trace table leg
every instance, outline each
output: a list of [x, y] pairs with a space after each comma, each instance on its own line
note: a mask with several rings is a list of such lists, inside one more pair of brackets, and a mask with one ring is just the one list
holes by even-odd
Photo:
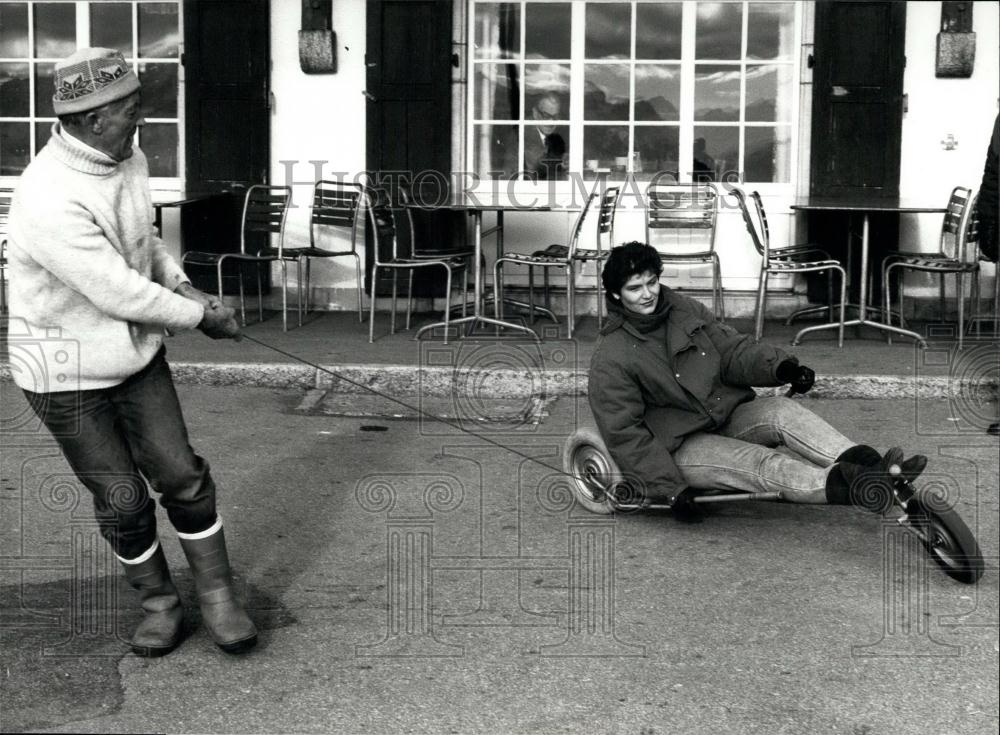
[[895, 326], [879, 321], [868, 319], [866, 314], [867, 302], [868, 263], [869, 257], [869, 213], [865, 211], [863, 220], [862, 239], [862, 252], [861, 275], [862, 281], [860, 285], [860, 306], [858, 323], [892, 333], [910, 337], [917, 341], [922, 347], [926, 347], [926, 342], [922, 336], [914, 331]]
[[[473, 331], [479, 323], [492, 324], [496, 326], [520, 330], [526, 332], [534, 337], [536, 341], [540, 341], [538, 334], [533, 330], [527, 327], [497, 319], [486, 317], [483, 313], [483, 279], [482, 270], [479, 266], [482, 259], [482, 210], [472, 209], [471, 213], [474, 225], [474, 252], [473, 259], [476, 269], [474, 284], [474, 302], [472, 315], [452, 320], [448, 324], [455, 327], [468, 323]], [[440, 327], [445, 327], [444, 321], [429, 324], [422, 327], [416, 332], [414, 339], [419, 339], [424, 332]], [[497, 233], [502, 238], [502, 211], [498, 209]]]
[[862, 229], [862, 244], [859, 292], [860, 290], [859, 301], [858, 319], [861, 324], [866, 323], [867, 311], [866, 312], [868, 295], [867, 291], [868, 281], [869, 231], [869, 215], [866, 211], [863, 216]]
[[[867, 291], [869, 251], [869, 213], [865, 212], [863, 216], [862, 229], [862, 240], [859, 294], [858, 319], [844, 321], [844, 326], [867, 326], [900, 335], [910, 337], [917, 341], [922, 347], [926, 347], [926, 342], [923, 337], [916, 332], [877, 321], [867, 318], [867, 303], [868, 295]], [[835, 329], [839, 327], [839, 323], [833, 323], [816, 325], [800, 330], [792, 341], [793, 346], [799, 344], [804, 335], [811, 332], [828, 329]]]

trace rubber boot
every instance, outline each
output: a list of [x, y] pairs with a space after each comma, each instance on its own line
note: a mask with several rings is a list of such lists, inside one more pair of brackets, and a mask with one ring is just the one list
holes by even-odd
[[137, 563], [122, 562], [126, 578], [131, 586], [140, 592], [142, 608], [146, 614], [133, 633], [130, 645], [136, 656], [151, 657], [162, 656], [173, 650], [181, 640], [183, 610], [178, 592], [172, 581], [163, 551], [157, 541], [153, 554], [149, 558]]
[[179, 534], [179, 540], [193, 574], [200, 608], [205, 626], [213, 640], [223, 651], [234, 654], [245, 652], [257, 643], [257, 630], [237, 598], [226, 547], [223, 527], [219, 523], [218, 530], [203, 538], [193, 538]]

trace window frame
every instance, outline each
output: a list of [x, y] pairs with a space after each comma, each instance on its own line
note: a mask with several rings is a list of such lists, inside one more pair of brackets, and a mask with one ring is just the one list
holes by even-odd
[[[154, 200], [173, 198], [183, 191], [185, 176], [184, 82], [183, 47], [184, 19], [182, 0], [78, 0], [72, 3], [75, 10], [75, 48], [90, 47], [90, 10], [92, 6], [108, 3], [129, 3], [131, 12], [132, 49], [124, 57], [138, 76], [140, 65], [176, 63], [178, 89], [176, 118], [144, 117], [146, 122], [152, 124], [174, 123], [177, 127], [177, 175], [168, 177], [150, 176], [149, 181]], [[179, 42], [177, 57], [139, 57], [138, 5], [152, 3], [177, 5]], [[35, 57], [35, 6], [52, 4], [54, 0], [4, 0], [11, 4], [27, 5], [28, 57], [0, 57], [0, 63], [19, 63], [28, 65], [29, 116], [0, 116], [1, 123], [27, 123], [29, 127], [29, 164], [37, 154], [37, 126], [43, 124], [51, 126], [57, 118], [36, 115], [36, 66], [56, 63], [59, 58]], [[0, 176], [0, 187], [14, 187], [19, 176]]]
[[[786, 195], [794, 192], [798, 181], [801, 113], [801, 82], [803, 11], [800, 3], [787, 0], [718, 0], [726, 4], [742, 6], [740, 56], [735, 59], [716, 60], [696, 58], [696, 30], [698, 0], [679, 0], [682, 12], [680, 61], [636, 59], [636, 6], [665, 0], [588, 0], [592, 2], [613, 2], [630, 5], [630, 59], [589, 60], [584, 58], [586, 0], [469, 0], [466, 22], [468, 86], [462, 135], [465, 147], [464, 157], [480, 188], [494, 188], [497, 181], [478, 174], [475, 156], [476, 127], [485, 123], [518, 125], [518, 152], [523, 153], [524, 127], [530, 120], [525, 105], [524, 66], [535, 63], [567, 63], [561, 59], [525, 59], [521, 53], [512, 59], [499, 56], [476, 57], [476, 6], [506, 2], [520, 6], [520, 42], [523, 50], [527, 22], [526, 3], [568, 3], [571, 7], [571, 45], [568, 119], [558, 122], [569, 128], [568, 176], [566, 180], [535, 181], [519, 178], [513, 181], [514, 190], [532, 191], [542, 189], [566, 191], [581, 182], [590, 187], [596, 179], [584, 176], [583, 138], [586, 125], [628, 126], [629, 152], [633, 152], [636, 127], [678, 127], [678, 161], [692, 161], [696, 126], [735, 128], [740, 134], [739, 166], [741, 184], [760, 190], [762, 194]], [[584, 119], [584, 67], [589, 64], [629, 64], [629, 121], [588, 121]], [[680, 107], [678, 122], [635, 121], [636, 65], [658, 63], [680, 65]], [[740, 111], [738, 120], [729, 122], [699, 121], [694, 118], [696, 66], [702, 65], [731, 66], [740, 70]], [[477, 90], [477, 67], [484, 64], [517, 64], [520, 70], [521, 118], [514, 120], [477, 119], [475, 113]], [[746, 56], [750, 5], [781, 4], [792, 9], [791, 46], [787, 57], [780, 59], [754, 59]], [[787, 107], [790, 114], [787, 120], [746, 121], [747, 68], [768, 65], [789, 67]], [[787, 180], [782, 181], [741, 181], [746, 168], [746, 130], [752, 128], [785, 129], [788, 134]], [[632, 179], [633, 155], [629, 155], [627, 175], [608, 176], [605, 181], [619, 183], [629, 180], [632, 186], [646, 187], [646, 179]], [[692, 183], [692, 172], [680, 171], [678, 183]]]

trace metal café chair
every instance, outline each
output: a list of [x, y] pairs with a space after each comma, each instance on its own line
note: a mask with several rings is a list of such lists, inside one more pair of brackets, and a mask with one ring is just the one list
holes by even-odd
[[[725, 317], [720, 262], [714, 247], [718, 206], [718, 194], [710, 184], [692, 184], [682, 185], [653, 182], [646, 188], [644, 205], [646, 241], [658, 250], [663, 263], [675, 266], [710, 266], [712, 270], [712, 284], [713, 314], [722, 321]], [[704, 230], [708, 242], [704, 245], [693, 244], [691, 234], [685, 244], [678, 235], [681, 230], [693, 231]], [[657, 242], [654, 233], [670, 231], [675, 235], [673, 244], [665, 245]]]
[[[596, 235], [595, 242], [596, 248], [588, 249], [577, 247], [573, 259], [582, 264], [588, 261], [594, 261], [597, 301], [598, 330], [603, 326], [603, 310], [604, 304], [602, 278], [603, 265], [614, 245], [614, 222], [622, 187], [618, 187], [609, 187], [602, 192], [600, 206], [596, 223]], [[566, 245], [551, 245], [543, 251], [535, 251], [535, 255], [549, 254], [560, 255], [569, 250]], [[543, 285], [546, 302], [546, 309], [550, 311], [548, 269], [543, 270]], [[529, 298], [533, 303], [533, 266], [529, 266]], [[607, 240], [607, 250], [603, 247], [605, 236]]]
[[[285, 248], [285, 254], [305, 263], [305, 313], [309, 312], [311, 299], [310, 276], [310, 261], [315, 258], [325, 259], [349, 256], [354, 258], [356, 278], [358, 313], [359, 322], [363, 322], [363, 288], [360, 256], [357, 250], [358, 229], [363, 198], [363, 188], [360, 184], [321, 179], [314, 184], [310, 213], [310, 246], [302, 248]], [[346, 237], [346, 246], [322, 247], [323, 243], [340, 234]]]
[[[467, 260], [467, 267], [471, 266], [475, 252], [474, 247], [468, 245], [458, 249], [439, 247], [427, 243], [422, 239], [417, 237], [417, 229], [413, 209], [422, 206], [420, 202], [416, 201], [410, 187], [402, 183], [397, 186], [397, 194], [400, 206], [406, 212], [410, 249], [409, 253], [412, 260], [431, 261], [440, 260], [463, 259]], [[410, 268], [409, 272], [407, 309], [405, 330], [410, 328], [410, 321], [413, 305], [413, 281], [415, 270]], [[463, 300], [462, 304], [450, 306], [452, 310], [461, 307], [463, 316], [467, 314], [468, 302]], [[467, 286], [463, 291], [463, 299], [467, 294]]]
[[[887, 320], [891, 323], [889, 288], [893, 271], [902, 269], [931, 273], [941, 276], [939, 284], [939, 306], [941, 317], [945, 317], [945, 276], [951, 274], [956, 275], [956, 293], [958, 324], [958, 348], [962, 350], [965, 327], [964, 292], [965, 274], [973, 274], [973, 290], [978, 302], [977, 281], [974, 276], [979, 270], [979, 259], [976, 208], [976, 197], [969, 188], [955, 187], [952, 191], [943, 219], [937, 252], [899, 251], [888, 254], [883, 260], [882, 270], [883, 286], [883, 306]], [[904, 311], [904, 296], [901, 272], [898, 290], [898, 303], [900, 326], [905, 328]], [[891, 334], [887, 339], [891, 342]]]
[[[417, 258], [400, 252], [399, 238], [395, 220], [395, 207], [387, 190], [381, 187], [365, 187], [365, 203], [373, 239], [372, 293], [370, 301], [369, 343], [374, 342], [374, 323], [377, 279], [380, 269], [390, 270], [393, 278], [390, 323], [390, 334], [394, 334], [397, 307], [398, 271], [402, 269], [414, 270], [420, 268], [443, 268], [446, 274], [444, 328], [444, 345], [448, 340], [448, 325], [451, 308], [451, 295], [453, 276], [459, 271], [463, 272], [463, 301], [467, 288], [469, 259], [465, 257]], [[414, 234], [411, 229], [411, 243]], [[407, 329], [410, 323], [407, 316]], [[412, 217], [407, 220], [412, 224]]]
[[[816, 255], [825, 256], [826, 252], [807, 245], [797, 245], [778, 248], [771, 248], [767, 219], [760, 195], [756, 190], [749, 195], [754, 207], [752, 213], [745, 192], [735, 187], [730, 193], [737, 199], [744, 223], [756, 250], [761, 257], [761, 264], [755, 313], [755, 341], [762, 338], [768, 276], [772, 274], [801, 273], [827, 271], [829, 303], [828, 307], [831, 323], [833, 319], [832, 278], [834, 272], [840, 273], [840, 313], [838, 335], [838, 346], [843, 347], [844, 326], [846, 307], [846, 273], [840, 262], [828, 257], [816, 259]], [[799, 334], [807, 332], [808, 328]]]
[[[526, 306], [532, 321], [536, 310], [541, 311], [557, 322], [551, 309], [536, 306], [534, 302], [534, 267], [542, 268], [545, 275], [545, 294], [547, 302], [549, 293], [548, 270], [552, 268], [565, 269], [566, 279], [568, 337], [572, 338], [575, 324], [575, 264], [587, 260], [598, 261], [598, 284], [600, 284], [600, 266], [605, 256], [601, 244], [601, 215], [598, 216], [598, 237], [596, 250], [579, 250], [578, 245], [583, 226], [589, 215], [594, 210], [593, 203], [601, 198], [602, 205], [613, 208], [618, 196], [618, 191], [605, 199], [601, 192], [595, 190], [589, 196], [575, 222], [568, 245], [553, 245], [530, 254], [506, 253], [494, 262], [494, 284], [502, 284], [502, 270], [505, 264], [523, 265], [528, 267], [529, 281], [529, 300]], [[494, 288], [494, 309], [499, 319], [503, 319], [502, 306], [504, 299], [500, 288]], [[609, 214], [605, 219], [609, 233], [614, 215]]]
[[[242, 262], [251, 262], [257, 265], [258, 304], [259, 318], [263, 322], [262, 282], [259, 265], [272, 262], [280, 262], [282, 274], [282, 309], [283, 329], [287, 332], [287, 261], [296, 260], [299, 266], [299, 284], [298, 305], [300, 326], [302, 309], [301, 288], [301, 263], [294, 254], [285, 251], [284, 246], [285, 223], [292, 190], [288, 186], [254, 185], [248, 189], [245, 197], [241, 220], [240, 241], [240, 251], [235, 253], [218, 253], [195, 251], [184, 253], [182, 263], [186, 265], [216, 267], [219, 299], [223, 298], [223, 265], [228, 260], [238, 261], [238, 274], [241, 318], [242, 324], [246, 326], [245, 292], [244, 288]], [[277, 247], [272, 247], [270, 237], [277, 234]], [[247, 243], [253, 237], [252, 245]]]

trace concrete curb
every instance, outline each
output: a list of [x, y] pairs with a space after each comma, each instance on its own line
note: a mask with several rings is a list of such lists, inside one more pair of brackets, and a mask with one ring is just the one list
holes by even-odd
[[[345, 393], [365, 393], [370, 390], [394, 396], [423, 396], [444, 398], [459, 395], [466, 399], [584, 396], [587, 392], [588, 375], [586, 370], [526, 369], [458, 369], [451, 367], [346, 364], [322, 366], [323, 370], [295, 363], [217, 363], [173, 362], [171, 368], [177, 384], [260, 387], [279, 389], [322, 389]], [[988, 394], [998, 390], [998, 381], [992, 377], [952, 376], [825, 375], [819, 378], [808, 397], [822, 399], [859, 399], [948, 398], [970, 401], [989, 398]], [[0, 380], [11, 381], [9, 366], [0, 364]], [[784, 394], [785, 388], [758, 389], [761, 394]], [[347, 379], [341, 381], [329, 374], [327, 370]]]

